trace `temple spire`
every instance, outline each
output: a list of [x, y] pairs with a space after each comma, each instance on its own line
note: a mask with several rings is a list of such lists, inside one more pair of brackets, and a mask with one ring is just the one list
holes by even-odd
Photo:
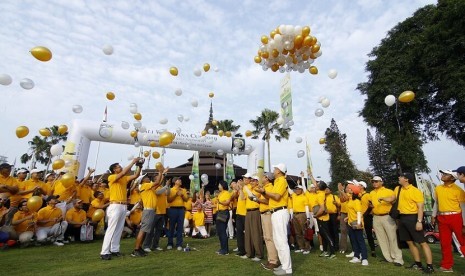
[[212, 121], [214, 120], [213, 117], [213, 112], [212, 101], [211, 101], [209, 114], [209, 118], [208, 121], [205, 126], [205, 130], [208, 132], [209, 129], [213, 129], [213, 133], [210, 134], [217, 134], [217, 129], [214, 125], [213, 127]]

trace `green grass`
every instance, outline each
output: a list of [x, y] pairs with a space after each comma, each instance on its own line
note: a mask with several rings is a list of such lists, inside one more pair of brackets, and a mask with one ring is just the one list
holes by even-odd
[[[102, 240], [99, 240], [85, 244], [74, 243], [59, 247], [51, 245], [21, 249], [14, 248], [0, 252], [0, 265], [3, 275], [116, 275], [237, 275], [273, 275], [272, 272], [264, 270], [258, 263], [236, 257], [232, 252], [229, 256], [219, 256], [214, 253], [220, 245], [216, 236], [209, 239], [201, 240], [188, 238], [184, 240], [191, 248], [195, 248], [199, 251], [183, 252], [174, 250], [151, 253], [146, 257], [140, 258], [134, 258], [130, 256], [134, 243], [134, 239], [124, 239], [121, 244], [121, 250], [125, 256], [107, 261], [100, 261], [99, 256]], [[348, 258], [340, 254], [333, 260], [318, 257], [319, 252], [315, 251], [308, 255], [292, 253], [294, 275], [397, 275], [420, 275], [418, 271], [410, 271], [402, 267], [394, 267], [393, 265], [379, 262], [379, 258], [369, 258], [369, 267], [348, 263]], [[459, 271], [465, 272], [465, 260], [454, 255], [456, 263], [454, 267], [455, 273], [448, 275], [460, 275]], [[435, 268], [440, 263], [440, 250], [439, 245], [431, 245], [433, 252]], [[406, 265], [412, 262], [408, 250], [403, 250]], [[236, 247], [236, 240], [230, 240], [230, 250]], [[166, 245], [166, 239], [162, 239], [161, 245]], [[378, 256], [382, 256], [379, 249]]]

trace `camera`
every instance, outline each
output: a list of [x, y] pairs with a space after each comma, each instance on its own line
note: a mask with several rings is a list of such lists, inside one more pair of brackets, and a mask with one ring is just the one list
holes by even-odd
[[145, 158], [144, 160], [143, 158], [139, 160], [136, 164], [136, 166], [139, 166], [140, 167], [144, 164], [145, 160]]

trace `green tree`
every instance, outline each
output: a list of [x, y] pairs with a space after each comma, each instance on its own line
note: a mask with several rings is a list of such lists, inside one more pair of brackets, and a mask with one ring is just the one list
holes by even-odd
[[225, 132], [228, 131], [233, 132], [233, 133], [238, 131], [240, 127], [240, 125], [235, 125], [233, 120], [225, 119], [227, 120], [222, 120], [218, 121], [217, 127], [216, 125], [217, 130], [221, 130]]
[[396, 183], [397, 175], [397, 171], [395, 165], [396, 164], [392, 159], [389, 152], [389, 145], [386, 140], [386, 139], [380, 132], [376, 132], [375, 138], [373, 137], [369, 129], [367, 129], [367, 150], [368, 156], [370, 163], [370, 167], [371, 171], [374, 175], [381, 176], [386, 184], [386, 185], [391, 186]]
[[34, 136], [28, 143], [30, 147], [27, 153], [24, 153], [20, 158], [20, 162], [24, 164], [32, 160], [32, 167], [34, 167], [36, 162], [38, 162], [44, 165], [48, 166], [51, 160], [51, 156], [50, 149], [53, 145], [57, 144], [62, 141], [66, 141], [68, 133], [60, 134], [58, 131], [58, 126], [54, 125], [55, 126], [50, 127], [51, 135], [47, 137]]
[[267, 146], [268, 160], [268, 170], [271, 171], [270, 144], [270, 138], [273, 133], [275, 140], [279, 142], [283, 139], [287, 139], [288, 141], [291, 129], [281, 127], [277, 122], [278, 117], [279, 119], [279, 114], [275, 111], [265, 108], [257, 118], [249, 120], [255, 129], [252, 132], [252, 139], [258, 139], [260, 135], [262, 135], [262, 139], [266, 141]]

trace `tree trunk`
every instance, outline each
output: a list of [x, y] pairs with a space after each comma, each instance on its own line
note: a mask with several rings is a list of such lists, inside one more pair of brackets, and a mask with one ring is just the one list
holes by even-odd
[[271, 172], [271, 163], [270, 159], [271, 161], [270, 156], [270, 144], [269, 139], [266, 140], [267, 144], [267, 146], [268, 150], [267, 148], [268, 154], [268, 166], [269, 170], [267, 171]]

